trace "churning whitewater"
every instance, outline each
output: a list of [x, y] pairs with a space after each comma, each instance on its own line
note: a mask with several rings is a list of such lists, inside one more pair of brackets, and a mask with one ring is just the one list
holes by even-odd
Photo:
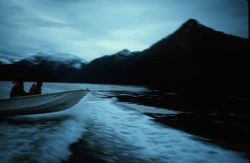
[[[155, 121], [144, 113], [171, 114], [179, 114], [179, 112], [168, 109], [159, 108], [128, 102], [120, 102], [116, 97], [110, 97], [110, 92], [116, 90], [129, 92], [144, 93], [148, 89], [143, 87], [122, 86], [110, 85], [48, 83], [44, 85], [43, 93], [51, 93], [74, 89], [88, 89], [91, 91], [81, 101], [70, 109], [62, 112], [6, 118], [0, 120], [0, 159], [2, 163], [21, 161], [28, 162], [70, 162], [81, 154], [78, 149], [84, 149], [83, 155], [91, 152], [91, 157], [108, 162], [137, 162], [141, 161], [146, 162], [167, 162], [171, 163], [188, 162], [209, 162], [213, 163], [230, 162], [241, 163], [249, 162], [241, 154], [208, 142], [204, 139], [170, 127], [161, 124]], [[10, 82], [0, 82], [1, 98], [7, 98], [11, 86]], [[25, 88], [29, 87], [30, 83], [26, 83]]]

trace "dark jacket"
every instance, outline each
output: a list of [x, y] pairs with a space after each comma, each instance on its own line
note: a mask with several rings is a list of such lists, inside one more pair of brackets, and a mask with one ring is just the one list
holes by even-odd
[[29, 94], [25, 92], [23, 86], [15, 85], [14, 86], [11, 91], [10, 96], [11, 98], [21, 96], [25, 96]]
[[39, 85], [33, 84], [31, 88], [30, 89], [29, 93], [30, 95], [34, 95], [41, 94], [41, 87], [37, 86]]

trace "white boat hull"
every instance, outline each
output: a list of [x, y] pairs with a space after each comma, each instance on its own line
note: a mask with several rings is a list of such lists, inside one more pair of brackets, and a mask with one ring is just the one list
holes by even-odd
[[54, 112], [61, 111], [67, 109], [71, 107], [77, 103], [86, 95], [87, 91], [83, 90], [76, 90], [74, 91], [69, 91], [57, 93], [40, 95], [26, 96], [8, 99], [0, 100], [0, 116], [10, 116], [23, 115], [38, 114]]

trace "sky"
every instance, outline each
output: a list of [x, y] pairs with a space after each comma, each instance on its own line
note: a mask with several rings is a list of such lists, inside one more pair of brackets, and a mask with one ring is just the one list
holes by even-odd
[[246, 38], [248, 38], [248, 4], [247, 0], [0, 0], [0, 57], [5, 56], [19, 58], [23, 58], [31, 56], [41, 52], [53, 54], [66, 53], [72, 54], [80, 57], [88, 61], [101, 56], [113, 54], [124, 49], [128, 49], [131, 51], [140, 51], [149, 47], [153, 44], [172, 33], [186, 21], [190, 18], [197, 19], [200, 23], [226, 33]]

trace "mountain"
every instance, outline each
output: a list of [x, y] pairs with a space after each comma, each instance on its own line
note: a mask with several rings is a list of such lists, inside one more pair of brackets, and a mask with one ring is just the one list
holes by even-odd
[[21, 60], [8, 65], [2, 65], [2, 66], [1, 70], [6, 72], [5, 78], [8, 79], [16, 79], [31, 80], [64, 81], [71, 82], [77, 80], [79, 71], [87, 64], [87, 62], [81, 58], [70, 54], [59, 53], [55, 54], [54, 54], [39, 53], [35, 55]]
[[136, 53], [137, 52], [131, 52], [127, 49], [123, 49], [125, 50], [122, 50], [118, 52], [115, 54], [113, 55], [124, 56], [127, 57], [125, 56], [130, 56]]
[[200, 24], [196, 19], [191, 19], [186, 22], [177, 30], [172, 34], [164, 38], [147, 49], [141, 52], [137, 52], [136, 55], [121, 56], [116, 54], [109, 56], [105, 56], [97, 59], [88, 64], [81, 72], [81, 77], [82, 81], [90, 82], [103, 83], [128, 84], [137, 84], [146, 85], [163, 88], [172, 91], [174, 91], [188, 98], [194, 97], [193, 99], [204, 96], [203, 100], [208, 100], [212, 97], [248, 97], [248, 40], [220, 32]]
[[145, 85], [168, 90], [177, 94], [183, 99], [192, 104], [205, 103], [211, 104], [219, 99], [249, 99], [248, 88], [248, 39], [241, 38], [220, 32], [206, 26], [194, 19], [190, 19], [183, 24], [174, 32], [148, 48], [140, 52], [131, 52], [125, 49], [115, 54], [101, 57], [96, 59], [89, 63], [84, 62], [81, 58], [66, 54], [58, 54], [54, 55], [46, 54], [40, 54], [9, 65], [1, 65], [0, 70], [1, 74], [5, 74], [5, 77], [1, 76], [0, 79], [6, 79], [10, 80], [15, 79], [33, 80], [38, 79], [45, 81], [80, 82], [122, 84]]
[[87, 62], [81, 58], [73, 55], [69, 54], [60, 53], [54, 54], [38, 53], [38, 54], [24, 59], [20, 61], [15, 63], [17, 65], [34, 67], [44, 67], [48, 66], [49, 69], [50, 67], [56, 70], [63, 66], [64, 67], [80, 69], [84, 67], [85, 66]]
[[[160, 41], [148, 49], [142, 52], [143, 58], [140, 62], [143, 62], [140, 73], [143, 75], [144, 82], [148, 82], [153, 84], [160, 80], [160, 86], [181, 84], [189, 82], [193, 83], [197, 82], [205, 84], [215, 84], [219, 82], [222, 82], [223, 87], [231, 82], [236, 83], [240, 80], [244, 83], [246, 78], [248, 63], [247, 59], [248, 57], [248, 40], [229, 35], [216, 31], [201, 24], [197, 20], [191, 19], [183, 24], [176, 32]], [[155, 73], [160, 72], [162, 73]]]
[[3, 55], [0, 54], [0, 64], [13, 64], [13, 63], [18, 61], [18, 59], [16, 58], [11, 57]]
[[137, 81], [130, 81], [133, 80], [132, 74], [129, 70], [133, 71], [134, 67], [135, 57], [136, 59], [139, 53], [140, 52], [131, 52], [127, 50], [123, 50], [115, 54], [104, 56], [96, 59], [91, 62], [82, 69], [80, 76], [81, 81], [86, 82], [103, 83], [126, 84], [130, 84]]

